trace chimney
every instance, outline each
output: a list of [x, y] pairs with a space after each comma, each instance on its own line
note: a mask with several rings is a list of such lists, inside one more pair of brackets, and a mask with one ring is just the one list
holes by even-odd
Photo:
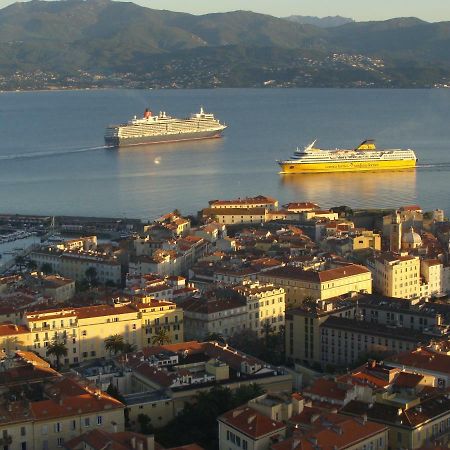
[[136, 438], [134, 435], [131, 439], [131, 445], [132, 449], [136, 449]]

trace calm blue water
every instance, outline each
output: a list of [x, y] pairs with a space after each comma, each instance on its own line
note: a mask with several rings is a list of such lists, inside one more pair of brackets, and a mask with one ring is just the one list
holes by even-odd
[[[152, 218], [169, 209], [177, 208], [186, 213], [195, 212], [205, 206], [210, 199], [260, 194], [273, 195], [283, 201], [315, 201], [325, 207], [344, 204], [356, 207], [395, 207], [418, 202], [425, 209], [441, 207], [450, 212], [449, 180], [450, 170], [450, 90], [371, 90], [315, 89], [269, 90], [237, 89], [233, 90], [182, 90], [136, 91], [127, 90], [7, 93], [0, 93], [0, 212], [39, 214], [69, 214]], [[275, 160], [290, 156], [297, 145], [304, 146], [316, 138], [321, 147], [355, 146], [364, 138], [376, 138], [380, 147], [403, 147], [416, 149], [422, 167], [410, 172], [325, 174], [280, 176]], [[155, 111], [164, 110], [171, 114], [184, 116], [198, 109], [201, 104], [230, 126], [223, 140], [160, 145], [117, 150], [103, 149], [103, 132], [107, 124], [125, 121], [149, 106]]]

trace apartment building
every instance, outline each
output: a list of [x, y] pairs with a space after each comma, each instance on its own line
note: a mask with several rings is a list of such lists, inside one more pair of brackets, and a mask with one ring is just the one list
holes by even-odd
[[368, 266], [371, 268], [373, 276], [373, 284], [374, 290], [386, 296], [404, 298], [419, 298], [421, 294], [420, 265], [420, 261], [419, 257], [410, 255], [403, 253], [399, 255], [391, 252], [387, 252], [381, 254], [373, 260], [368, 261]]
[[243, 299], [237, 298], [221, 298], [204, 296], [202, 297], [194, 297], [183, 302], [182, 305], [184, 316], [184, 327], [186, 339], [195, 340], [200, 340], [204, 339], [211, 334], [220, 334], [225, 338], [229, 338], [235, 333], [247, 328], [249, 324], [248, 322], [247, 305]]
[[3, 448], [27, 450], [50, 450], [64, 447], [64, 443], [88, 431], [100, 429], [111, 432], [124, 431], [124, 413], [125, 405], [98, 389], [94, 389], [81, 381], [68, 376], [63, 376], [49, 368], [47, 363], [32, 353], [20, 352], [13, 362], [13, 366], [3, 372], [0, 381], [0, 388], [6, 400], [0, 407], [0, 438]]
[[285, 323], [285, 292], [283, 288], [277, 287], [271, 284], [264, 284], [257, 282], [248, 282], [234, 288], [234, 290], [244, 298], [247, 308], [247, 327], [255, 331], [260, 336], [265, 335], [265, 325], [269, 324], [273, 332], [279, 332], [283, 330]]
[[316, 302], [306, 302], [301, 306], [297, 308], [291, 309], [286, 312], [285, 341], [286, 357], [292, 360], [312, 365], [315, 364], [321, 364], [321, 336], [320, 327], [329, 317], [334, 316], [350, 318], [354, 317], [356, 313], [356, 302], [351, 299], [346, 299], [337, 298], [326, 301], [324, 300]]
[[366, 419], [367, 417], [356, 418], [334, 413], [312, 406], [311, 402], [298, 393], [291, 394], [283, 393], [268, 393], [249, 401], [247, 404], [227, 412], [219, 418], [219, 449], [247, 450], [251, 449], [266, 450], [296, 450], [320, 448], [347, 449], [358, 450], [362, 449], [383, 450], [388, 449], [388, 430], [386, 426]]
[[254, 330], [259, 336], [265, 335], [267, 324], [274, 333], [282, 330], [284, 326], [285, 303], [284, 290], [269, 284], [261, 284], [257, 282], [245, 282], [242, 284], [222, 291], [218, 290], [207, 292], [201, 296], [197, 295], [183, 302], [182, 307], [184, 312], [185, 328], [185, 334], [187, 339], [203, 339], [210, 334], [217, 333], [227, 338], [240, 331], [246, 329]]
[[378, 401], [369, 403], [355, 400], [346, 405], [341, 411], [342, 413], [356, 418], [367, 417], [369, 420], [388, 427], [388, 443], [390, 449], [409, 449], [414, 450], [424, 448], [439, 448], [439, 444], [446, 448], [448, 441], [448, 435], [450, 431], [450, 401], [447, 394], [435, 392], [432, 396], [411, 396], [409, 402], [405, 403], [404, 393], [393, 397], [390, 403]]
[[324, 367], [328, 365], [346, 367], [355, 363], [362, 354], [374, 353], [381, 354], [399, 353], [413, 349], [420, 343], [428, 343], [436, 336], [407, 328], [397, 327], [371, 323], [369, 327], [367, 322], [362, 320], [349, 318], [331, 316], [320, 326], [321, 342], [321, 365]]
[[267, 196], [259, 195], [260, 196], [234, 199], [230, 200], [212, 200], [208, 203], [211, 209], [225, 209], [229, 208], [234, 209], [262, 208], [272, 211], [278, 209], [278, 200]]
[[183, 311], [175, 303], [147, 298], [137, 298], [135, 302], [116, 302], [110, 305], [100, 305], [76, 308], [62, 308], [58, 309], [27, 312], [24, 316], [21, 325], [5, 324], [0, 325], [0, 338], [5, 352], [21, 349], [31, 350], [45, 358], [48, 347], [53, 341], [64, 342], [68, 350], [68, 354], [62, 362], [66, 364], [73, 364], [90, 359], [110, 356], [105, 347], [105, 339], [115, 334], [123, 336], [125, 342], [133, 345], [138, 349], [151, 345], [153, 338], [163, 329], [172, 343], [183, 342]]
[[53, 272], [65, 277], [78, 281], [86, 279], [86, 273], [88, 269], [95, 268], [97, 281], [103, 284], [110, 282], [120, 284], [122, 275], [121, 264], [118, 258], [113, 255], [109, 255], [94, 251], [74, 250], [75, 251], [61, 250], [53, 247], [49, 247], [34, 251], [30, 255], [30, 259], [34, 261], [40, 269], [48, 263], [51, 267]]
[[286, 309], [293, 308], [301, 305], [305, 299], [324, 300], [347, 294], [353, 292], [357, 293], [362, 292], [372, 293], [372, 275], [369, 269], [360, 265], [352, 264], [320, 271], [310, 270], [302, 270], [301, 268], [290, 266], [286, 266], [276, 269], [260, 273], [258, 276], [258, 280], [265, 283], [270, 283], [276, 286], [284, 288], [286, 295]]

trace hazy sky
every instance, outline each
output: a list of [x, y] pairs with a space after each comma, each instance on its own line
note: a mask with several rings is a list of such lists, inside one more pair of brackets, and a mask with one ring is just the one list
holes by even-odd
[[380, 20], [395, 17], [415, 16], [428, 21], [437, 21], [450, 20], [450, 0], [312, 0], [278, 0], [274, 1], [266, 0], [193, 0], [189, 1], [183, 0], [166, 0], [162, 1], [150, 0], [134, 0], [145, 6], [154, 8], [188, 12], [198, 14], [236, 10], [249, 10], [279, 16], [285, 16], [293, 14], [321, 16], [340, 15], [353, 18], [357, 20]]

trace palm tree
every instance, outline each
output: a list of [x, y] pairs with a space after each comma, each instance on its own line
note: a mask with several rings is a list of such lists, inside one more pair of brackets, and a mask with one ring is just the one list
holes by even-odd
[[170, 337], [167, 332], [164, 328], [160, 328], [157, 332], [152, 338], [152, 344], [156, 346], [160, 346], [171, 343], [171, 341]]
[[110, 336], [104, 340], [105, 345], [105, 349], [110, 352], [110, 356], [113, 352], [116, 356], [119, 352], [123, 351], [125, 345], [124, 341], [123, 336], [119, 335], [120, 334], [116, 334]]
[[131, 343], [125, 342], [123, 345], [122, 350], [121, 348], [122, 353], [134, 353], [137, 351], [137, 347], [136, 345]]
[[52, 342], [48, 347], [46, 352], [47, 356], [51, 356], [52, 355], [55, 357], [56, 361], [56, 367], [59, 372], [60, 369], [60, 361], [61, 357], [66, 357], [68, 353], [68, 350], [66, 346], [63, 342], [57, 341], [56, 339], [52, 341]]

